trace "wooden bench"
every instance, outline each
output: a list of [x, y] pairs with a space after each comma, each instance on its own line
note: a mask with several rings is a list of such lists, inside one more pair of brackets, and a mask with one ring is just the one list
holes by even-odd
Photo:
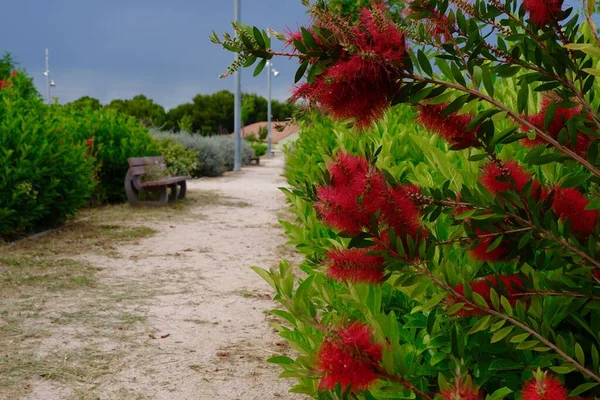
[[[157, 173], [163, 174], [166, 169], [164, 157], [160, 156], [156, 157], [128, 158], [129, 169], [125, 178], [125, 189], [129, 203], [133, 206], [162, 206], [177, 199], [181, 199], [185, 198], [186, 192], [186, 180], [191, 179], [191, 176], [182, 176], [168, 177], [152, 180], [152, 174]], [[156, 199], [150, 200], [146, 200], [140, 199], [140, 195], [144, 193], [150, 194]], [[171, 189], [170, 195], [167, 189]]]

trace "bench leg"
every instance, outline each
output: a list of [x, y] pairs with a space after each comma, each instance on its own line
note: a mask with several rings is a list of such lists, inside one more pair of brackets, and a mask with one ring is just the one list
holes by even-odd
[[127, 197], [128, 201], [132, 206], [136, 207], [140, 206], [140, 202], [138, 196], [139, 196], [139, 192], [135, 186], [133, 178], [130, 171], [128, 171], [125, 178], [124, 184]]
[[177, 198], [178, 199], [184, 199], [186, 195], [186, 181], [183, 181], [178, 183], [179, 187]]
[[178, 191], [177, 184], [173, 184], [168, 186], [170, 189], [170, 193], [168, 197], [168, 202], [174, 202], [178, 197]]

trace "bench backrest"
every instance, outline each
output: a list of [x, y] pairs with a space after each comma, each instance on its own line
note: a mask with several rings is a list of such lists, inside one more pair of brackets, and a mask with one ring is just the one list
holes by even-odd
[[166, 165], [163, 156], [157, 156], [153, 157], [143, 157], [129, 158], [128, 161], [130, 169], [132, 176], [139, 176], [152, 173], [156, 173], [157, 170], [162, 171], [166, 170]]

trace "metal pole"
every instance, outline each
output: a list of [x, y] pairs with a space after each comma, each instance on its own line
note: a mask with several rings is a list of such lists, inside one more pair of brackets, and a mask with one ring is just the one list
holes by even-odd
[[49, 59], [49, 50], [47, 47], [45, 50], [45, 59], [46, 67], [45, 74], [46, 78], [47, 96], [47, 100], [48, 104], [51, 104], [50, 91], [50, 80]]
[[267, 118], [268, 138], [268, 147], [267, 156], [270, 157], [272, 156], [272, 116], [271, 118], [272, 110], [272, 106], [271, 104], [272, 100], [271, 91], [271, 80], [272, 78], [271, 63], [269, 60], [267, 63], [267, 76], [268, 74], [267, 80], [268, 102]]
[[[241, 171], [241, 162], [242, 158], [241, 151], [242, 144], [241, 140], [241, 71], [237, 70], [234, 75], [235, 80], [234, 89], [234, 167], [234, 171]], [[234, 19], [236, 23], [239, 23], [241, 19], [241, 7], [240, 0], [234, 0]], [[235, 60], [238, 61], [238, 55], [236, 52], [235, 56]]]

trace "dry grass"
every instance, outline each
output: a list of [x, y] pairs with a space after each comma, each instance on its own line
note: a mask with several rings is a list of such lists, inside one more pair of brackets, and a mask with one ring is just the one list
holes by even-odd
[[[102, 376], [113, 373], [125, 365], [123, 358], [129, 348], [140, 345], [139, 338], [148, 338], [145, 308], [146, 303], [154, 294], [153, 288], [133, 286], [116, 280], [99, 279], [100, 269], [85, 260], [87, 255], [119, 258], [119, 245], [133, 244], [156, 233], [160, 224], [202, 219], [202, 206], [246, 207], [251, 205], [213, 191], [188, 191], [188, 199], [160, 208], [133, 208], [127, 204], [106, 206], [82, 211], [60, 228], [35, 237], [4, 245], [0, 241], [0, 378], [0, 399], [18, 399], [30, 391], [37, 381], [42, 380], [67, 389], [72, 399], [96, 399], [95, 383]], [[136, 399], [138, 395], [125, 389], [110, 395], [117, 399]], [[189, 320], [196, 324], [204, 324], [203, 320]]]

